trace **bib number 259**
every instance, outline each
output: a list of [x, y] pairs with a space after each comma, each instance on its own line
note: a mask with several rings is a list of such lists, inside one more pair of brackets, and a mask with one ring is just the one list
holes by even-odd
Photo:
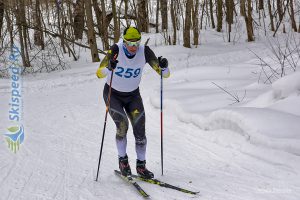
[[141, 69], [139, 68], [135, 69], [129, 68], [117, 67], [116, 70], [115, 74], [120, 77], [131, 78], [131, 77], [135, 78], [140, 75]]

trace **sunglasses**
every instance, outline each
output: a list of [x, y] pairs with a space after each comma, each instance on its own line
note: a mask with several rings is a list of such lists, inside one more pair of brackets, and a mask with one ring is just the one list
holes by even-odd
[[133, 46], [138, 47], [139, 47], [139, 46], [141, 42], [141, 40], [135, 41], [130, 41], [123, 39], [126, 44], [127, 45], [131, 47]]

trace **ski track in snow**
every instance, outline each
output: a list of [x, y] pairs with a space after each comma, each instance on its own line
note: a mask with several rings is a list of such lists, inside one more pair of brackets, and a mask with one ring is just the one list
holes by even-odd
[[[186, 49], [177, 47], [180, 51], [175, 55], [166, 55], [174, 66], [172, 77], [165, 82], [164, 139], [164, 176], [160, 176], [160, 143], [159, 102], [159, 76], [147, 69], [141, 85], [141, 92], [144, 99], [147, 120], [146, 127], [148, 140], [147, 165], [155, 174], [158, 179], [192, 190], [201, 191], [199, 196], [189, 195], [141, 182], [140, 185], [151, 195], [151, 199], [184, 200], [193, 199], [228, 200], [298, 200], [300, 196], [300, 158], [292, 152], [284, 151], [273, 143], [266, 144], [270, 138], [250, 128], [247, 119], [244, 120], [242, 108], [227, 108], [229, 100], [213, 106], [208, 103], [208, 107], [202, 110], [204, 115], [195, 114], [192, 108], [185, 109], [183, 102], [189, 106], [202, 99], [201, 92], [208, 90], [203, 97], [207, 96], [226, 99], [223, 93], [209, 83], [213, 80], [226, 84], [229, 89], [239, 84], [234, 82], [240, 73], [234, 74], [239, 67], [235, 63], [248, 66], [250, 71], [249, 63], [253, 62], [253, 56], [241, 52], [241, 47], [237, 47], [234, 52], [230, 51], [226, 52], [215, 48], [206, 48], [206, 54], [188, 53]], [[115, 146], [115, 126], [109, 116], [100, 173], [99, 182], [95, 181], [103, 124], [105, 108], [102, 98], [103, 80], [97, 80], [94, 74], [97, 64], [91, 65], [45, 76], [41, 75], [34, 78], [24, 78], [24, 123], [26, 127], [26, 137], [20, 151], [15, 155], [9, 152], [4, 141], [0, 142], [0, 171], [0, 200], [26, 200], [30, 199], [49, 200], [76, 199], [80, 200], [119, 199], [142, 199], [130, 185], [114, 175], [113, 170], [117, 168], [117, 154]], [[131, 126], [128, 132], [128, 153], [133, 173], [135, 166], [135, 152]], [[208, 73], [207, 82], [197, 78], [196, 70], [204, 74], [205, 67]], [[1, 93], [8, 96], [9, 87], [1, 86]], [[250, 82], [245, 81], [240, 90], [249, 85], [254, 79], [250, 78]], [[197, 65], [201, 66], [193, 72], [186, 68], [193, 68]], [[218, 68], [222, 68], [224, 74], [217, 74]], [[157, 52], [169, 51], [158, 47]], [[224, 67], [225, 60], [230, 67]], [[5, 110], [9, 107], [1, 103]], [[216, 51], [220, 56], [216, 59]], [[218, 107], [224, 109], [215, 111]], [[187, 62], [193, 64], [185, 66]], [[180, 85], [185, 82], [189, 85]], [[257, 140], [251, 140], [256, 136]]]

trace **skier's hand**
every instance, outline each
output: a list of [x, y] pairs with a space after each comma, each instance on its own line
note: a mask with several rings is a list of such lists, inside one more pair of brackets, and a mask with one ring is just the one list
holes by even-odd
[[158, 56], [159, 66], [163, 69], [169, 68], [168, 67], [168, 60], [167, 59], [162, 57], [161, 55], [159, 58]]
[[99, 78], [103, 78], [107, 75], [103, 73], [102, 70], [103, 69], [105, 68], [101, 68], [99, 67], [96, 72], [96, 76]]
[[116, 67], [118, 62], [119, 61], [113, 58], [112, 57], [109, 61], [109, 63], [107, 67], [110, 71], [114, 70]]

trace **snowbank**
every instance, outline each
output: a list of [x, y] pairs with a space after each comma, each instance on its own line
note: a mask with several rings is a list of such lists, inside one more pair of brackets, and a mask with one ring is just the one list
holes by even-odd
[[[190, 123], [206, 131], [211, 131], [223, 129], [232, 131], [243, 136], [246, 140], [255, 145], [263, 146], [269, 148], [285, 151], [296, 155], [300, 155], [300, 117], [295, 115], [270, 109], [260, 108], [231, 108], [223, 109], [212, 112], [206, 116], [199, 114], [189, 113], [184, 111], [177, 101], [170, 100], [166, 100], [164, 104], [167, 112], [175, 112], [177, 117], [181, 122]], [[158, 109], [160, 108], [160, 102], [158, 98], [151, 97], [150, 100], [152, 105]]]
[[300, 94], [300, 72], [296, 72], [294, 73], [289, 75], [282, 78], [278, 80], [272, 84], [273, 90], [273, 95], [275, 99], [282, 99], [286, 98], [295, 93]]
[[292, 74], [291, 74], [280, 79], [273, 83], [272, 86], [271, 90], [262, 94], [256, 98], [245, 105], [245, 107], [251, 107], [264, 108], [266, 107], [275, 110], [292, 114], [299, 116], [300, 116], [300, 72], [296, 72]]

